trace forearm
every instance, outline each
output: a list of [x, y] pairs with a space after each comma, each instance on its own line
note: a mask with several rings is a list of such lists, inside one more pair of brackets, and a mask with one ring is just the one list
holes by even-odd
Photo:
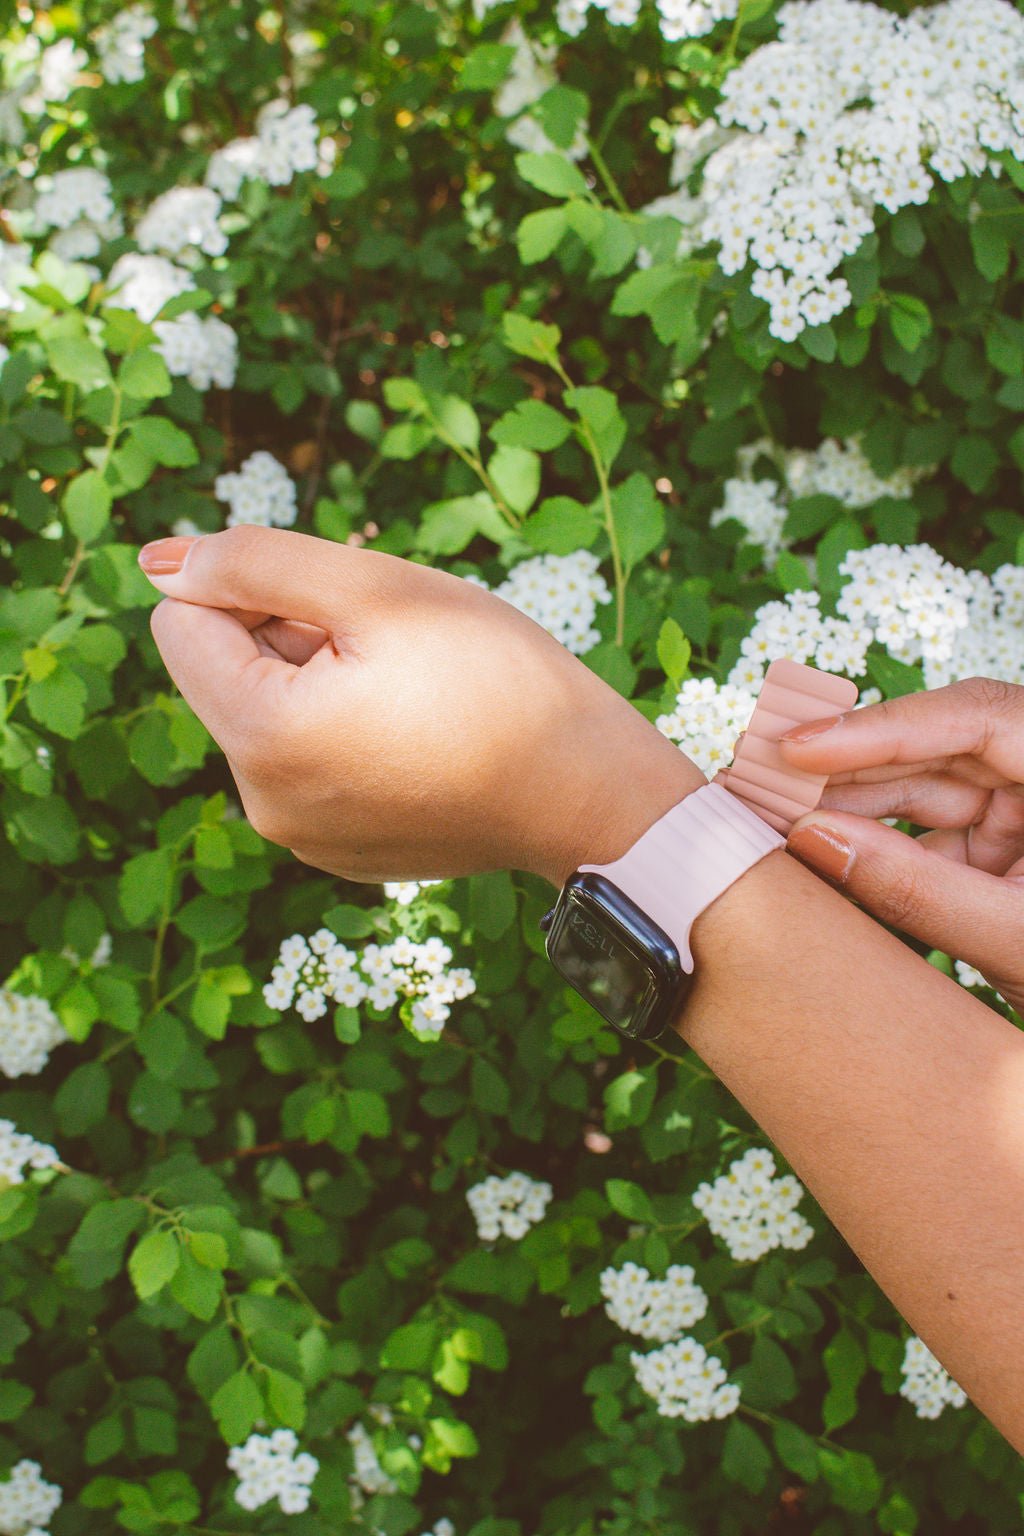
[[1018, 1449], [1024, 1452], [1024, 1388], [1018, 1363], [1024, 1348], [1024, 1035], [971, 997], [782, 851], [763, 860], [700, 916], [692, 933], [698, 980], [677, 1028], [777, 1145], [894, 1304], [981, 1409]]

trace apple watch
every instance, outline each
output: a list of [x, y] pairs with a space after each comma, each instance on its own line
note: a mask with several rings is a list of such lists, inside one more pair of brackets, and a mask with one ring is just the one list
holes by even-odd
[[583, 864], [568, 878], [554, 907], [541, 920], [547, 956], [560, 975], [621, 1033], [632, 1039], [655, 1039], [681, 1011], [693, 982], [694, 963], [690, 945], [690, 928], [699, 914], [765, 855], [783, 846], [792, 821], [816, 805], [826, 778], [789, 769], [773, 742], [794, 724], [842, 712], [857, 699], [855, 684], [786, 659], [770, 665], [759, 701], [731, 768], [678, 803], [653, 824], [621, 858], [605, 865]]

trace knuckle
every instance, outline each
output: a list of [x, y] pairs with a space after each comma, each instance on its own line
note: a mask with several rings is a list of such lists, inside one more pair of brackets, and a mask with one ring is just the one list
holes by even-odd
[[988, 676], [977, 675], [964, 680], [959, 686], [969, 697], [987, 713], [1000, 715], [1019, 707], [1024, 696], [1024, 689], [1016, 685]]
[[896, 865], [886, 869], [880, 890], [883, 895], [882, 905], [886, 920], [898, 928], [906, 930], [911, 927], [920, 915], [923, 904], [923, 893], [920, 879], [917, 871]]

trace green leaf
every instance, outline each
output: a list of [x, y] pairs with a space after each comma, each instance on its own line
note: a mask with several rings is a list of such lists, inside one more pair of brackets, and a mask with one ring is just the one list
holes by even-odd
[[94, 1289], [120, 1272], [125, 1246], [129, 1237], [146, 1219], [145, 1207], [131, 1198], [102, 1202], [87, 1212], [68, 1247], [68, 1259], [78, 1285], [84, 1289]]
[[525, 265], [534, 264], [547, 258], [559, 246], [569, 227], [566, 209], [564, 205], [528, 213], [521, 221], [517, 231], [517, 243], [520, 259]]
[[171, 1294], [191, 1315], [207, 1322], [211, 1320], [219, 1308], [224, 1287], [223, 1273], [200, 1264], [187, 1247], [179, 1251], [180, 1263], [170, 1282]]
[[604, 1187], [606, 1198], [613, 1209], [633, 1221], [652, 1223], [656, 1222], [657, 1218], [652, 1202], [641, 1186], [631, 1181], [619, 1178], [613, 1178], [605, 1181]]
[[515, 159], [516, 171], [528, 184], [553, 197], [565, 198], [588, 196], [588, 187], [585, 178], [575, 165], [563, 155], [556, 152], [534, 153], [518, 153]]
[[592, 546], [601, 530], [600, 514], [596, 506], [588, 507], [570, 497], [558, 496], [543, 500], [538, 509], [528, 517], [518, 532], [531, 547], [541, 552], [564, 555]]
[[611, 491], [612, 512], [618, 541], [620, 557], [627, 572], [640, 560], [658, 546], [665, 538], [665, 520], [663, 507], [649, 478], [638, 470]]
[[103, 1062], [84, 1062], [76, 1067], [64, 1081], [54, 1097], [54, 1109], [64, 1136], [78, 1136], [101, 1122], [107, 1113], [111, 1086], [109, 1070]]
[[677, 621], [672, 618], [666, 618], [660, 628], [656, 644], [656, 651], [659, 663], [662, 667], [668, 680], [677, 688], [688, 673], [691, 655], [691, 645]]
[[484, 1057], [474, 1054], [470, 1076], [470, 1095], [472, 1103], [480, 1109], [490, 1114], [507, 1115], [510, 1103], [510, 1091], [508, 1081], [501, 1071]]
[[453, 394], [444, 396], [437, 404], [433, 413], [439, 435], [449, 438], [461, 447], [475, 452], [480, 442], [480, 424], [476, 411], [467, 401]]
[[738, 1483], [753, 1494], [760, 1493], [764, 1488], [772, 1463], [772, 1458], [757, 1432], [743, 1420], [734, 1415], [730, 1418], [724, 1441], [721, 1460], [721, 1471], [732, 1481]]
[[253, 1378], [246, 1369], [235, 1371], [217, 1390], [210, 1401], [210, 1408], [225, 1441], [228, 1445], [236, 1445], [245, 1441], [257, 1422], [266, 1413], [262, 1396]]
[[129, 1274], [137, 1294], [143, 1300], [155, 1294], [169, 1281], [178, 1269], [181, 1252], [180, 1244], [174, 1233], [165, 1229], [159, 1229], [148, 1232], [136, 1246], [129, 1259]]
[[496, 43], [484, 43], [476, 46], [465, 59], [457, 81], [461, 89], [476, 91], [493, 91], [504, 81], [516, 52], [512, 45]]
[[823, 1403], [823, 1419], [825, 1430], [829, 1432], [851, 1421], [857, 1413], [857, 1389], [867, 1368], [867, 1361], [862, 1347], [852, 1332], [843, 1327], [826, 1345], [823, 1352], [823, 1360], [830, 1386]]
[[819, 1474], [819, 1468], [816, 1441], [797, 1425], [783, 1419], [778, 1419], [773, 1426], [773, 1439], [776, 1452], [783, 1465], [807, 1483], [815, 1482]]
[[171, 393], [172, 384], [169, 372], [162, 356], [150, 348], [144, 348], [130, 353], [123, 361], [119, 369], [117, 383], [124, 393], [132, 399], [145, 400], [165, 397]]
[[490, 429], [490, 435], [496, 443], [507, 446], [546, 451], [559, 447], [570, 436], [572, 429], [571, 423], [563, 414], [543, 401], [528, 399], [519, 402], [496, 421]]
[[90, 469], [76, 476], [70, 483], [64, 495], [63, 505], [69, 528], [76, 538], [88, 544], [100, 535], [108, 523], [113, 500], [111, 491], [99, 471]]
[[57, 669], [41, 680], [29, 683], [25, 695], [27, 706], [33, 718], [48, 729], [68, 739], [78, 737], [84, 723], [88, 690], [82, 679], [67, 666], [59, 665]]
[[469, 922], [474, 931], [493, 943], [503, 937], [515, 922], [517, 909], [515, 889], [511, 876], [507, 870], [498, 870], [469, 876]]
[[969, 226], [969, 235], [972, 251], [977, 269], [988, 282], [997, 282], [1005, 275], [1009, 267], [1011, 248], [1008, 234], [993, 217], [986, 217], [983, 211]]
[[503, 334], [505, 343], [513, 352], [541, 362], [550, 364], [556, 357], [561, 339], [561, 332], [558, 326], [545, 324], [518, 313], [508, 311], [503, 318]]
[[68, 337], [59, 337], [47, 343], [47, 351], [51, 365], [58, 378], [88, 391], [99, 389], [111, 384], [110, 368], [103, 350], [94, 343], [84, 338]]
[[222, 1270], [228, 1267], [229, 1257], [227, 1242], [221, 1233], [212, 1231], [190, 1231], [188, 1237], [189, 1250], [198, 1263], [212, 1269]]
[[417, 548], [432, 554], [445, 555], [459, 553], [479, 534], [500, 545], [510, 537], [511, 530], [488, 492], [480, 491], [473, 494], [433, 503], [424, 508], [416, 540]]
[[540, 461], [537, 455], [528, 449], [502, 445], [494, 451], [487, 467], [489, 476], [501, 498], [517, 514], [525, 514], [533, 504], [539, 491], [540, 483]]
[[410, 1370], [414, 1371], [426, 1369], [434, 1353], [441, 1334], [441, 1323], [437, 1318], [424, 1321], [404, 1324], [393, 1330], [384, 1341], [380, 1351], [380, 1369]]
[[384, 459], [410, 460], [418, 455], [436, 438], [432, 427], [420, 422], [403, 422], [389, 428], [385, 433], [378, 450]]
[[837, 1450], [822, 1446], [818, 1450], [819, 1463], [823, 1476], [830, 1487], [836, 1503], [843, 1509], [859, 1514], [867, 1514], [875, 1507], [883, 1490], [883, 1480], [873, 1461], [865, 1453], [849, 1450]]
[[146, 416], [132, 422], [129, 429], [132, 439], [141, 449], [159, 464], [169, 467], [188, 467], [197, 463], [199, 458], [198, 452], [192, 439], [186, 432], [164, 417]]
[[563, 84], [559, 83], [550, 87], [534, 105], [532, 110], [547, 138], [561, 149], [570, 150], [581, 126], [586, 120], [589, 110], [588, 98], [583, 92]]
[[126, 918], [132, 926], [140, 927], [160, 910], [168, 896], [173, 857], [170, 849], [160, 848], [135, 856], [124, 865], [118, 886], [120, 904]]
[[33, 1399], [35, 1393], [31, 1387], [16, 1381], [0, 1381], [0, 1422], [12, 1422], [20, 1418]]
[[209, 1400], [225, 1382], [238, 1368], [240, 1355], [229, 1325], [222, 1323], [203, 1334], [189, 1355], [186, 1368], [189, 1379], [204, 1398]]
[[999, 450], [989, 437], [978, 434], [965, 434], [958, 437], [949, 463], [953, 474], [975, 494], [980, 494], [988, 486], [1000, 464]]
[[907, 352], [914, 352], [932, 329], [932, 318], [927, 305], [914, 295], [902, 293], [890, 293], [887, 312], [891, 329], [896, 340]]
[[695, 342], [698, 334], [697, 315], [703, 279], [699, 269], [677, 261], [634, 271], [617, 289], [611, 305], [613, 314], [628, 316], [646, 314], [650, 319], [658, 339], [667, 345], [677, 342], [687, 347]]
[[782, 592], [805, 591], [813, 591], [815, 585], [805, 561], [788, 550], [781, 550], [777, 557], [773, 569], [773, 574]]
[[642, 1124], [647, 1117], [657, 1091], [657, 1078], [650, 1068], [645, 1071], [629, 1070], [613, 1079], [604, 1089], [605, 1129], [610, 1132]]
[[759, 1409], [774, 1409], [797, 1396], [798, 1388], [795, 1374], [789, 1358], [777, 1342], [762, 1332], [755, 1338], [750, 1360], [741, 1377], [743, 1399]]
[[264, 1383], [270, 1408], [279, 1424], [297, 1431], [303, 1428], [306, 1415], [306, 1397], [302, 1383], [283, 1371], [268, 1367], [265, 1372]]
[[924, 691], [924, 677], [919, 665], [909, 665], [885, 654], [873, 651], [867, 656], [867, 673], [872, 683], [881, 689], [886, 698], [897, 698], [911, 693]]

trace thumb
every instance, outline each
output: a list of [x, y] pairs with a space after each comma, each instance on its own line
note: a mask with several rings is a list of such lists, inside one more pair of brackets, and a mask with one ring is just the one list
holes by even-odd
[[1005, 978], [1021, 969], [1019, 935], [1024, 918], [1024, 876], [999, 877], [946, 856], [914, 838], [878, 822], [854, 814], [813, 812], [797, 821], [790, 833], [786, 849], [858, 902], [875, 917], [945, 953], [972, 964], [984, 974]]

